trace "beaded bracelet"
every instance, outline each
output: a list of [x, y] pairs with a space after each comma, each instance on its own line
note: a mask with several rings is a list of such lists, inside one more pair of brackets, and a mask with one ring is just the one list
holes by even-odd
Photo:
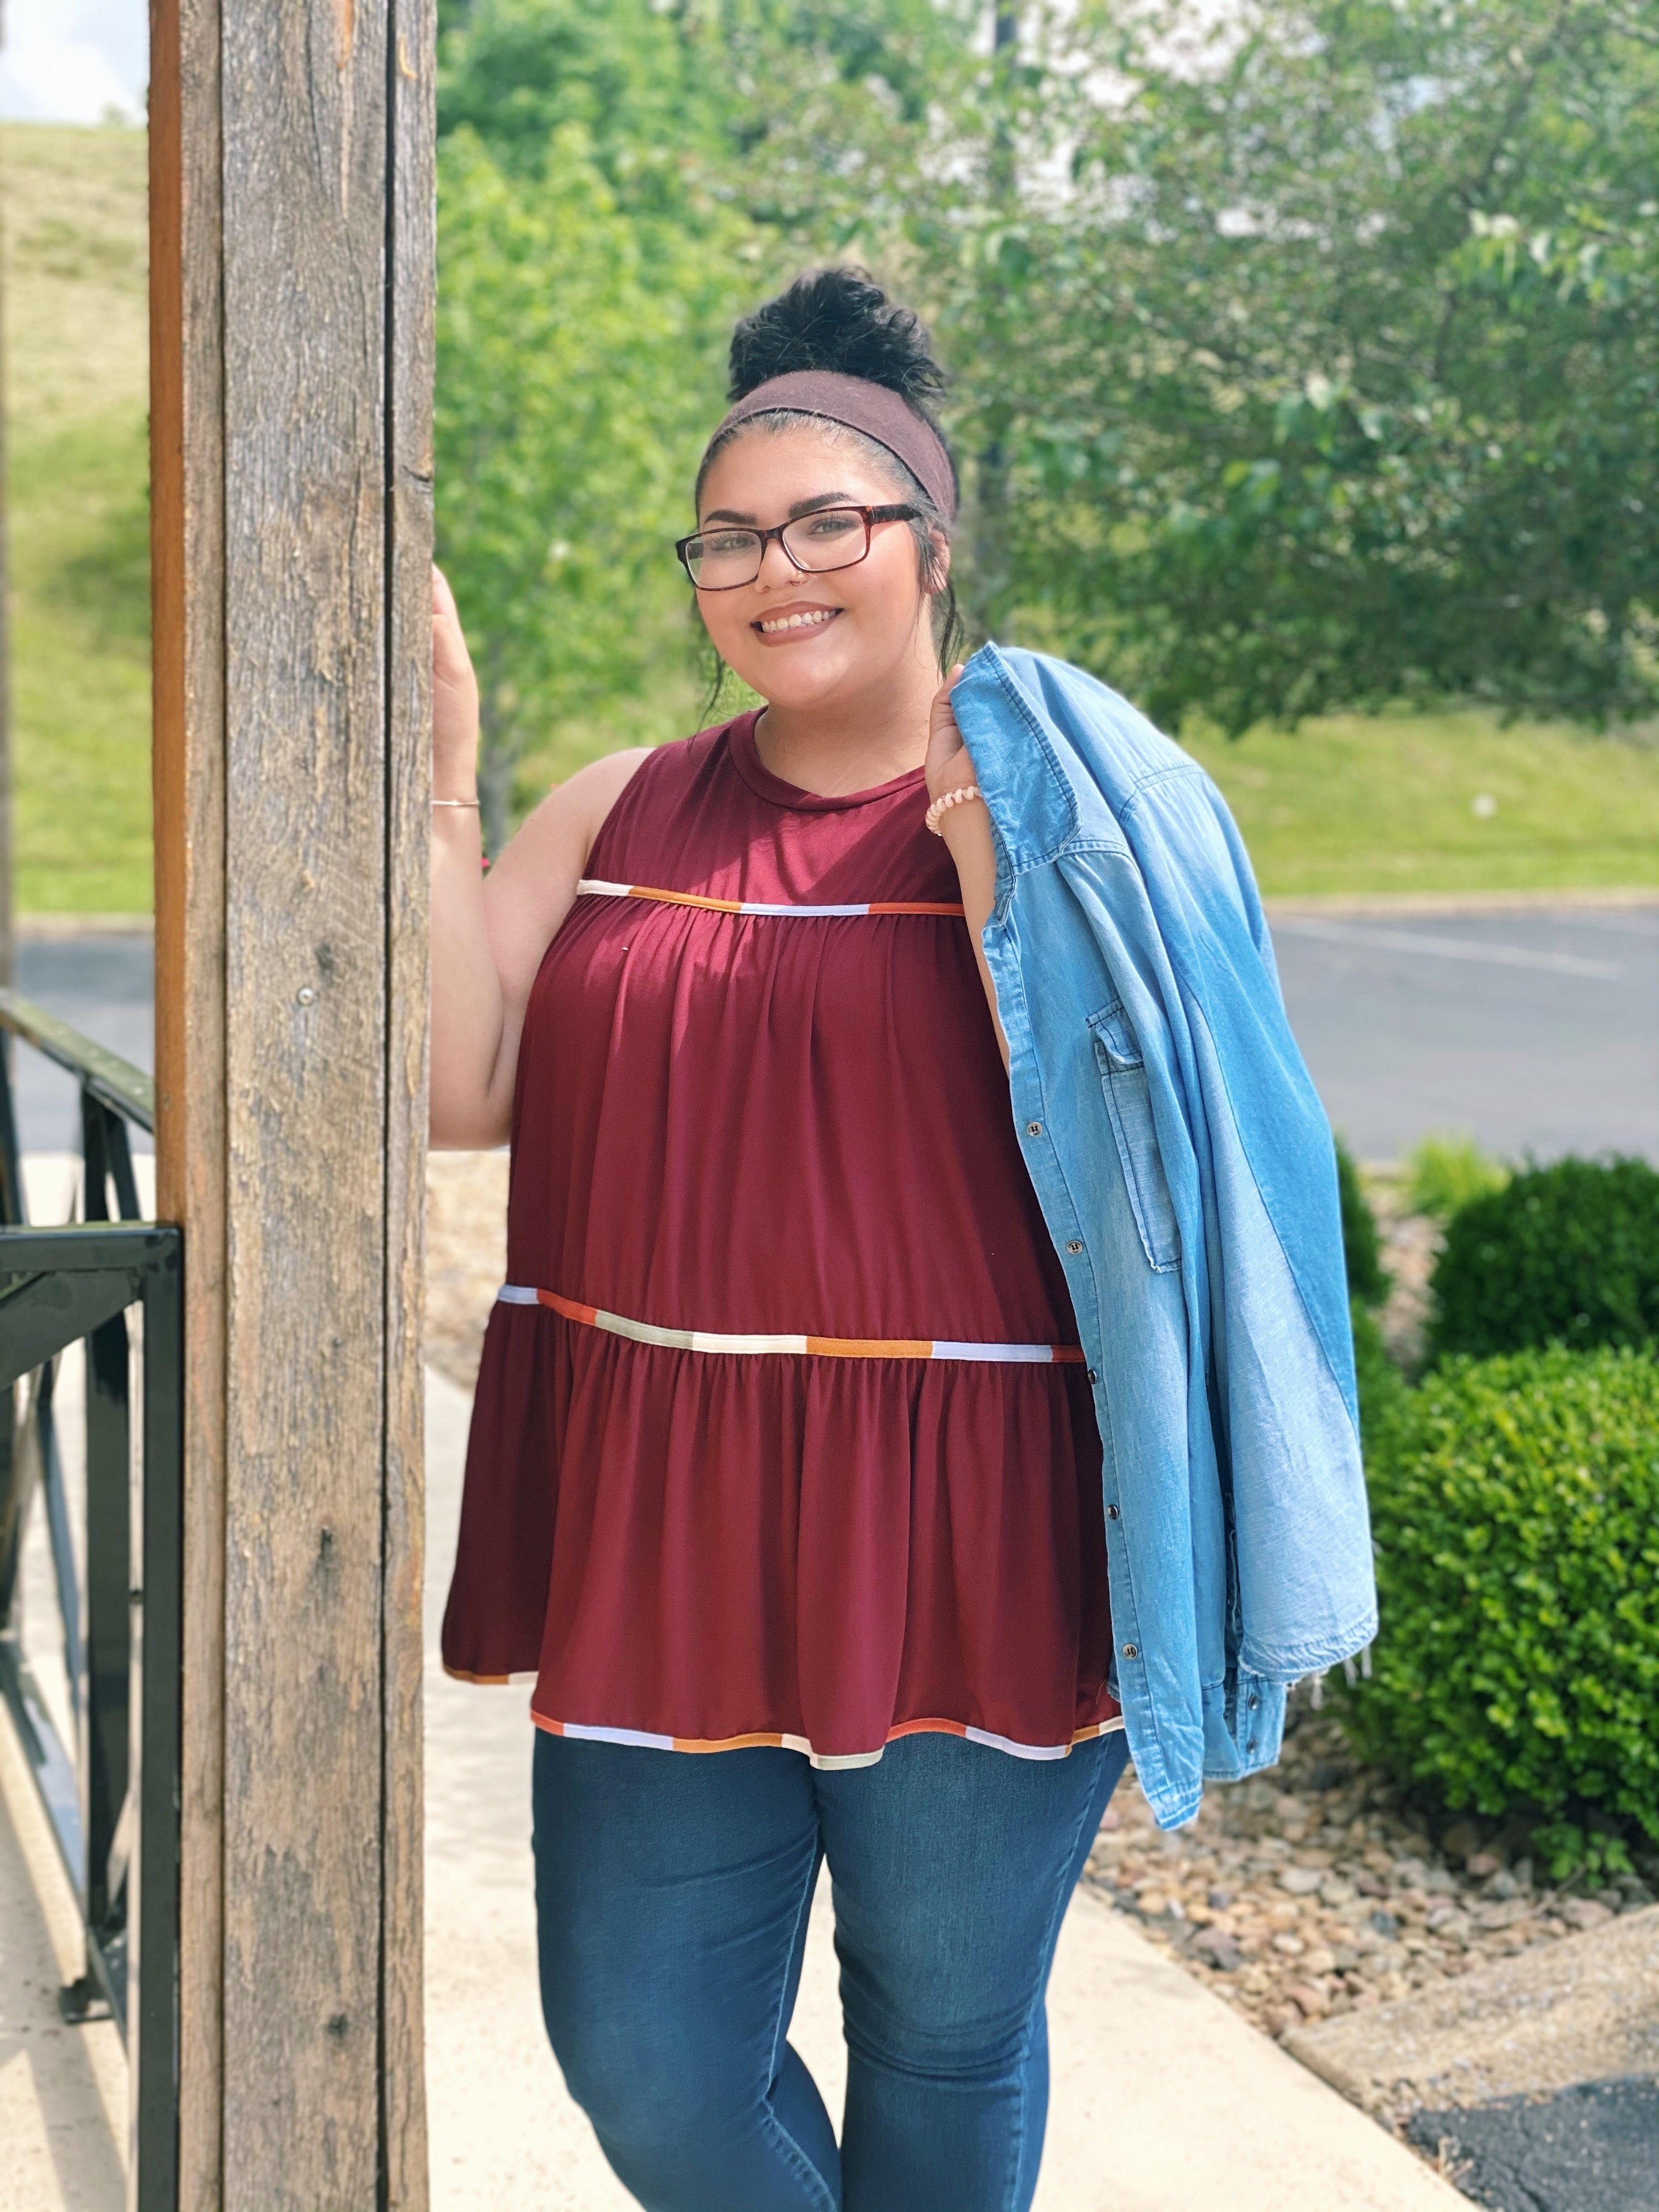
[[925, 817], [926, 827], [935, 835], [942, 836], [944, 833], [940, 824], [940, 818], [944, 813], [957, 805], [972, 800], [983, 801], [982, 794], [975, 783], [952, 788], [934, 799], [927, 808]]

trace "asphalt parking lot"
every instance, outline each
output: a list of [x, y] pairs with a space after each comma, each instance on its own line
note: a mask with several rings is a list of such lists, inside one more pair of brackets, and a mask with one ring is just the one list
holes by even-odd
[[1273, 935], [1291, 1020], [1333, 1121], [1362, 1159], [1400, 1158], [1427, 1132], [1464, 1132], [1500, 1158], [1627, 1151], [1659, 1162], [1659, 908], [1561, 908], [1542, 910], [1406, 916], [1285, 913], [1274, 917]]

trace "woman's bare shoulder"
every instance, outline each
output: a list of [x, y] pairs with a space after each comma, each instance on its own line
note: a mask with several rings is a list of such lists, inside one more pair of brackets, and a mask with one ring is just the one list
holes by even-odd
[[496, 863], [500, 868], [515, 856], [520, 863], [531, 862], [538, 874], [562, 860], [581, 866], [603, 823], [632, 780], [652, 757], [653, 748], [633, 748], [609, 754], [584, 765], [550, 791], [529, 815]]
[[624, 750], [590, 762], [555, 788], [528, 818], [514, 843], [526, 842], [526, 857], [535, 857], [539, 869], [556, 856], [567, 860], [572, 842], [579, 842], [578, 868], [583, 867], [602, 827], [636, 776], [647, 769], [659, 785], [658, 798], [672, 804], [677, 793], [700, 773], [724, 732], [724, 725], [653, 747]]
[[590, 848], [605, 820], [632, 780], [654, 755], [656, 748], [631, 748], [602, 757], [575, 771], [550, 797], [562, 797], [587, 827], [587, 844]]

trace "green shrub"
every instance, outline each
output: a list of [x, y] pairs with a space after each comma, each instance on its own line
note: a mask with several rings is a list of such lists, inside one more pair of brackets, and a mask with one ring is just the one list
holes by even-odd
[[1382, 1332], [1375, 1316], [1357, 1296], [1350, 1300], [1362, 1441], [1368, 1452], [1379, 1437], [1381, 1427], [1407, 1389], [1406, 1380], [1386, 1349]]
[[1530, 1850], [1540, 1861], [1550, 1880], [1561, 1883], [1577, 1875], [1585, 1875], [1595, 1887], [1635, 1871], [1631, 1853], [1625, 1841], [1607, 1822], [1600, 1829], [1589, 1822], [1556, 1821], [1533, 1826], [1528, 1838]]
[[1461, 1352], [1480, 1358], [1561, 1340], [1576, 1350], [1601, 1346], [1640, 1346], [1659, 1338], [1659, 1171], [1633, 1158], [1601, 1162], [1570, 1158], [1516, 1174], [1503, 1189], [1472, 1201], [1453, 1216], [1432, 1279], [1434, 1309], [1428, 1337], [1431, 1358]]
[[[1579, 1354], [1558, 1346], [1477, 1363], [1457, 1358], [1395, 1401], [1366, 1452], [1382, 1613], [1370, 1676], [1341, 1692], [1345, 1723], [1361, 1754], [1384, 1765], [1402, 1783], [1425, 1786], [1449, 1807], [1495, 1815], [1519, 1808], [1554, 1814], [1619, 1816], [1659, 1839], [1659, 1367], [1650, 1356], [1612, 1349]], [[1551, 1832], [1565, 1850], [1567, 1821]]]
[[1340, 1138], [1335, 1144], [1342, 1231], [1350, 1296], [1371, 1307], [1382, 1302], [1388, 1295], [1391, 1279], [1381, 1265], [1379, 1236], [1375, 1217], [1365, 1194], [1358, 1166]]
[[1466, 1137], [1431, 1136], [1424, 1139], [1408, 1157], [1406, 1200], [1410, 1211], [1446, 1221], [1471, 1201], [1503, 1189], [1510, 1179], [1510, 1171], [1481, 1152], [1473, 1140]]

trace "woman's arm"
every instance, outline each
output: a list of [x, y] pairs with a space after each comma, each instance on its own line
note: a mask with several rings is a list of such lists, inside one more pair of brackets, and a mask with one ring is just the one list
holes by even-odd
[[[485, 1148], [507, 1141], [509, 1133], [519, 1042], [528, 996], [547, 945], [568, 910], [598, 830], [646, 754], [631, 750], [592, 763], [548, 795], [484, 875], [481, 866], [481, 820], [475, 808], [435, 805], [432, 808], [430, 1142], [436, 1147]], [[478, 708], [476, 680], [448, 585], [434, 569], [433, 617], [434, 690], [434, 799], [476, 798]]]
[[[972, 801], [954, 805], [939, 817], [941, 831], [957, 869], [967, 924], [1005, 1066], [1009, 1063], [1009, 1050], [998, 1010], [994, 987], [982, 945], [981, 933], [994, 905], [995, 860], [988, 809], [982, 802]], [[973, 763], [963, 744], [951, 703], [951, 690], [963, 669], [960, 663], [951, 671], [933, 702], [925, 774], [930, 800], [975, 781]]]

